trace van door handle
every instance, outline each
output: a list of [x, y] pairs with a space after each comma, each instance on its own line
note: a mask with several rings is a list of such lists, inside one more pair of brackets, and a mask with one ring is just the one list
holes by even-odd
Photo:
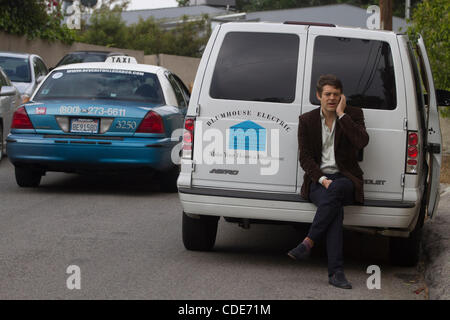
[[441, 145], [440, 144], [432, 143], [428, 143], [427, 147], [426, 148], [427, 152], [431, 153], [432, 154], [440, 154], [440, 149]]

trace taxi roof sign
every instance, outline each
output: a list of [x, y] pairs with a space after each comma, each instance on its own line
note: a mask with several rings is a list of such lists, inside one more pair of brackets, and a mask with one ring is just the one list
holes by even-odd
[[137, 60], [133, 57], [129, 56], [125, 56], [119, 55], [121, 56], [112, 56], [108, 57], [105, 61], [106, 63], [125, 64], [129, 63], [132, 64], [137, 64]]

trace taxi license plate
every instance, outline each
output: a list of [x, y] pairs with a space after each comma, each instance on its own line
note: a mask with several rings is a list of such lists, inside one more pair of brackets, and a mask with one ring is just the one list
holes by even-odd
[[97, 119], [75, 118], [77, 119], [71, 119], [70, 132], [77, 133], [98, 133], [99, 123], [99, 119], [98, 119]]

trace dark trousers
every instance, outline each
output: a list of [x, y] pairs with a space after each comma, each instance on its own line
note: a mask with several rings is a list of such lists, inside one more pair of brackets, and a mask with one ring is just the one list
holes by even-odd
[[334, 174], [325, 174], [329, 179], [333, 181], [327, 189], [317, 182], [311, 184], [309, 196], [312, 202], [318, 207], [312, 224], [308, 233], [308, 237], [316, 243], [321, 240], [323, 236], [326, 236], [326, 241], [328, 260], [328, 272], [330, 276], [337, 271], [343, 271], [343, 206], [354, 203], [354, 186], [351, 180], [339, 173]]

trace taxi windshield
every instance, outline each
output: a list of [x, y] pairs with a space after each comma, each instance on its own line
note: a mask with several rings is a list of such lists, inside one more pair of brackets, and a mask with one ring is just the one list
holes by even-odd
[[70, 69], [68, 70], [57, 70], [53, 71], [39, 89], [34, 98], [35, 101], [54, 99], [100, 99], [150, 102], [157, 104], [164, 104], [164, 99], [161, 87], [156, 74], [138, 71], [134, 71], [111, 69]]

